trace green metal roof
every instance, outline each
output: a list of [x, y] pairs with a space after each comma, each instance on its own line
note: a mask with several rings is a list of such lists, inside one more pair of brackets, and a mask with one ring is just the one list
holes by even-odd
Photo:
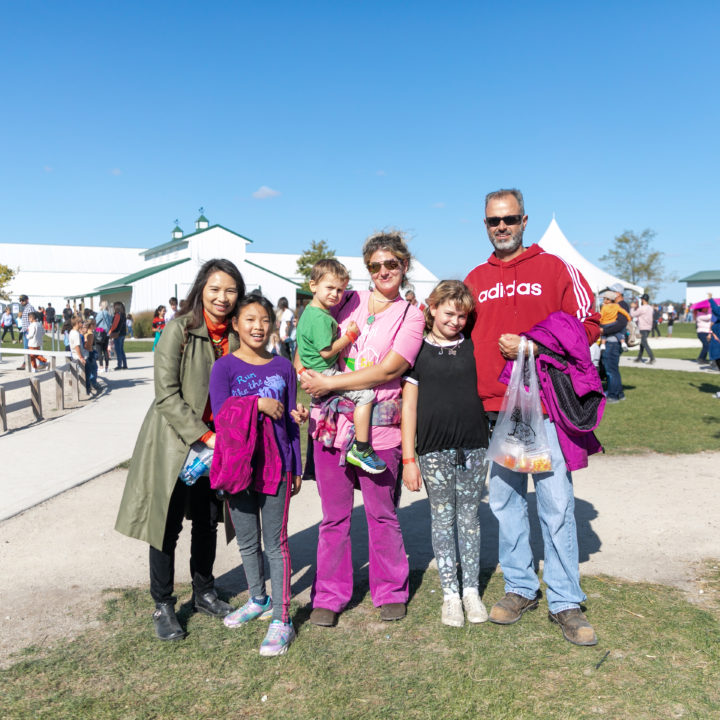
[[720, 281], [720, 270], [710, 270], [706, 271], [701, 271], [687, 277], [680, 279], [679, 282], [703, 282]]
[[132, 284], [140, 280], [170, 268], [189, 261], [190, 257], [182, 259], [148, 268], [118, 279], [110, 283], [97, 287], [96, 290], [102, 292], [107, 292], [111, 290], [130, 289]]
[[204, 222], [209, 223], [209, 220], [203, 215], [205, 214], [201, 214], [199, 218], [198, 218], [196, 222]]
[[172, 232], [173, 233], [180, 232], [181, 234], [183, 233], [182, 229], [178, 226], [176, 225]]
[[207, 227], [186, 235], [179, 239], [175, 239], [140, 252], [139, 255], [146, 256], [164, 250], [172, 248], [177, 249], [183, 249], [179, 246], [184, 243], [183, 248], [187, 245], [187, 240], [192, 237], [218, 227], [238, 237], [247, 242], [251, 243], [255, 242], [251, 239], [218, 224]]

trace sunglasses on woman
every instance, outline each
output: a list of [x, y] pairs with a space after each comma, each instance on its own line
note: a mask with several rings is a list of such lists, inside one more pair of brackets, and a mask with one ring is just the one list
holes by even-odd
[[392, 259], [379, 262], [369, 262], [366, 266], [370, 274], [375, 274], [379, 272], [382, 266], [383, 267], [388, 270], [393, 271], [400, 267], [400, 262], [396, 259]]

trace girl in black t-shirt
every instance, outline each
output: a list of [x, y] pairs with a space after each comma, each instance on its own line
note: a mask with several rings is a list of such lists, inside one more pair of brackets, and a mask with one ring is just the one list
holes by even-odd
[[[444, 595], [441, 616], [443, 624], [459, 627], [464, 624], [464, 610], [470, 623], [484, 622], [489, 617], [479, 595], [480, 541], [479, 505], [487, 471], [488, 424], [482, 403], [477, 393], [477, 377], [472, 341], [461, 333], [474, 306], [473, 296], [461, 281], [447, 280], [439, 283], [427, 299], [425, 313], [428, 331], [413, 368], [406, 376], [403, 391], [402, 418], [403, 483], [409, 490], [418, 491], [424, 479], [431, 510], [432, 542]], [[463, 596], [461, 601], [456, 566], [455, 533], [456, 526], [462, 573]]]

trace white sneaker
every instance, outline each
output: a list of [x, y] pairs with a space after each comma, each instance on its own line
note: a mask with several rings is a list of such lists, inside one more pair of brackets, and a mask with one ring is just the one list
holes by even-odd
[[464, 618], [462, 602], [459, 596], [453, 595], [445, 598], [442, 605], [441, 618], [443, 624], [454, 627], [462, 627], [464, 624]]
[[481, 623], [488, 620], [488, 612], [482, 601], [477, 593], [469, 593], [464, 596], [462, 601], [469, 623]]

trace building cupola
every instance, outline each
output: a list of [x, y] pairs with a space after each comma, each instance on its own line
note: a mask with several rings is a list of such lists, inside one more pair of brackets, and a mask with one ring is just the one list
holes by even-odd
[[199, 207], [200, 217], [196, 220], [195, 225], [196, 231], [207, 229], [209, 227], [209, 223], [208, 219], [204, 215], [204, 207]]
[[172, 232], [172, 239], [174, 240], [181, 239], [183, 236], [183, 231], [179, 226], [179, 222], [177, 218], [175, 221], [175, 226]]

